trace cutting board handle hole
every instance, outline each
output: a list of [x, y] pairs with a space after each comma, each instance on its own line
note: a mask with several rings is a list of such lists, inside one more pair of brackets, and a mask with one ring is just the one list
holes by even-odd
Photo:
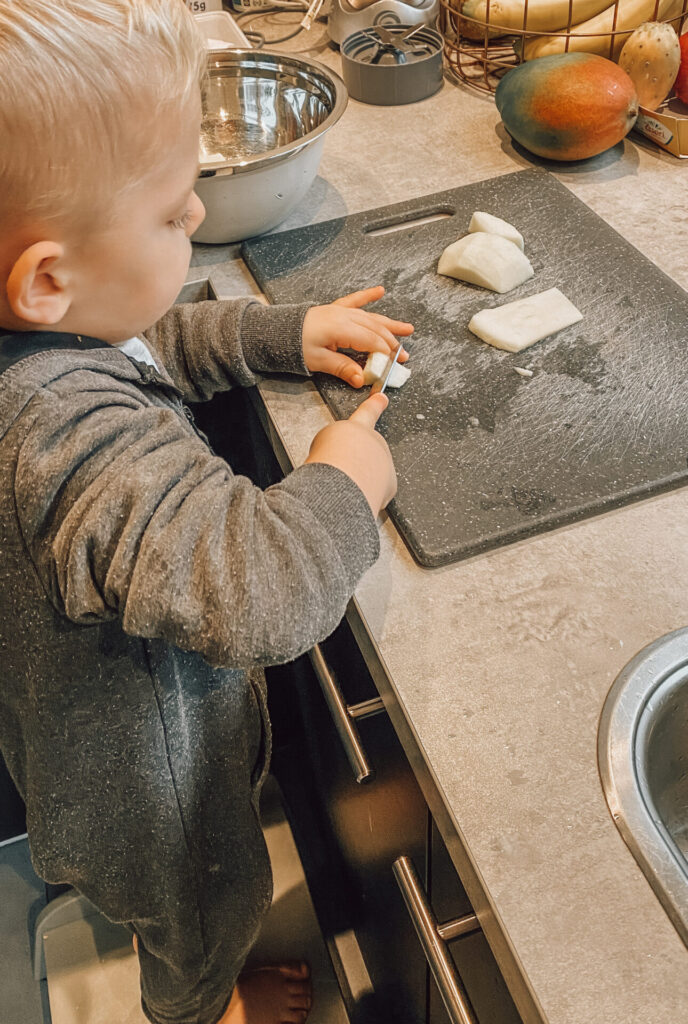
[[373, 222], [363, 228], [364, 233], [370, 236], [375, 236], [387, 234], [398, 231], [408, 230], [441, 220], [448, 219], [454, 216], [456, 211], [450, 207], [443, 207], [432, 210], [410, 214], [400, 219], [392, 220], [385, 220]]

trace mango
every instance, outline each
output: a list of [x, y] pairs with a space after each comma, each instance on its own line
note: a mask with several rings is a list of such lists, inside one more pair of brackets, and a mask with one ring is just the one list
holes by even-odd
[[522, 64], [507, 72], [498, 84], [495, 94], [496, 105], [509, 134], [526, 149], [539, 156], [558, 161], [574, 161], [592, 157], [617, 144], [630, 131], [638, 115], [638, 100], [634, 85], [628, 74], [612, 61], [595, 54], [575, 52], [537, 58]]

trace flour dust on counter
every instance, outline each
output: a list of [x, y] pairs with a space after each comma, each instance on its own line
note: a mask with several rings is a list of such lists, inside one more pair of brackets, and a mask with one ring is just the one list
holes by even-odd
[[[328, 301], [375, 282], [387, 289], [375, 310], [415, 324], [415, 334], [405, 342], [413, 375], [401, 391], [393, 393], [378, 426], [390, 445], [398, 476], [398, 491], [389, 513], [420, 565], [439, 566], [684, 484], [688, 478], [688, 447], [683, 396], [688, 380], [685, 333], [688, 316], [688, 295], [545, 170], [528, 169], [386, 207], [247, 241], [242, 250], [247, 264], [271, 302]], [[476, 312], [503, 304], [502, 296], [437, 274], [438, 254], [467, 231], [474, 211], [487, 211], [519, 229], [536, 275], [509, 294], [515, 301], [556, 287], [584, 317], [522, 353], [498, 352], [472, 335], [467, 326]], [[349, 416], [363, 396], [338, 380], [316, 377], [317, 388], [337, 418]]]

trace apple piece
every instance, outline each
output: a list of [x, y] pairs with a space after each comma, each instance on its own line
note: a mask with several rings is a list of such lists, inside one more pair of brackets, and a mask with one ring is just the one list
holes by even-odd
[[[369, 354], [363, 370], [364, 376], [364, 384], [370, 385], [383, 378], [389, 365], [389, 356], [381, 352], [374, 352]], [[387, 386], [397, 389], [405, 384], [411, 374], [411, 370], [397, 362], [393, 368]]]
[[484, 287], [500, 293], [504, 293], [513, 289], [533, 276], [534, 270], [530, 262], [517, 245], [500, 235], [483, 232], [475, 232], [468, 235], [447, 247], [441, 255], [438, 265], [438, 273]]
[[477, 211], [473, 213], [469, 226], [469, 233], [481, 232], [495, 234], [506, 238], [514, 243], [523, 251], [524, 249], [524, 241], [523, 237], [513, 225], [500, 218], [485, 212]]
[[556, 287], [494, 308], [481, 310], [473, 316], [469, 324], [469, 330], [481, 339], [497, 348], [511, 352], [519, 352], [548, 336], [583, 319], [583, 315]]

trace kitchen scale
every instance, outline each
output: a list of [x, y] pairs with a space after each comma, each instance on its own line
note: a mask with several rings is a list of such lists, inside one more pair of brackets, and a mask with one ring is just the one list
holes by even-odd
[[333, 0], [328, 19], [328, 33], [332, 41], [339, 45], [348, 37], [363, 30], [377, 27], [392, 28], [402, 25], [410, 26], [426, 24], [433, 26], [439, 14], [439, 0]]

